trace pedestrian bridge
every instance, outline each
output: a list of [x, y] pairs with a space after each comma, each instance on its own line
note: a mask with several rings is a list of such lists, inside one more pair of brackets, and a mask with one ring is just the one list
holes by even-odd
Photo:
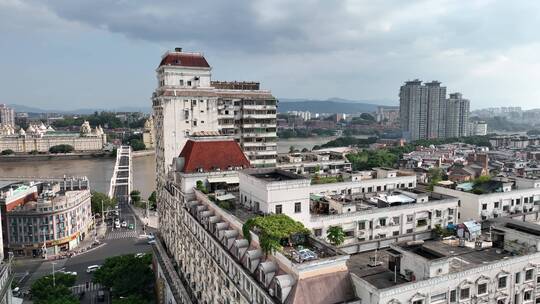
[[118, 203], [128, 203], [130, 199], [129, 195], [131, 191], [133, 186], [132, 169], [132, 150], [130, 146], [120, 146], [117, 150], [116, 162], [110, 184], [109, 197], [112, 198], [116, 198]]

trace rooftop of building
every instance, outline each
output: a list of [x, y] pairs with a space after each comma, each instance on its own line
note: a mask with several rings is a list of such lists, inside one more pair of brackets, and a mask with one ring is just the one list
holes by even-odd
[[236, 141], [231, 138], [214, 138], [202, 137], [189, 139], [184, 146], [180, 154], [176, 164], [178, 171], [185, 173], [209, 172], [233, 170], [248, 168], [250, 163]]
[[[513, 257], [516, 254], [504, 250], [500, 248], [490, 247], [479, 249], [474, 249], [474, 242], [467, 242], [466, 246], [460, 246], [457, 238], [444, 240], [406, 241], [392, 245], [429, 261], [449, 260], [449, 273], [456, 273]], [[351, 272], [369, 283], [378, 289], [383, 289], [411, 282], [411, 280], [398, 273], [394, 273], [389, 264], [389, 256], [398, 256], [402, 253], [392, 248], [382, 250], [377, 252], [373, 251], [356, 254], [351, 256], [347, 264]], [[377, 256], [376, 262], [373, 261], [375, 256]], [[407, 266], [401, 264], [402, 268]]]
[[206, 68], [210, 68], [210, 66], [206, 60], [202, 53], [198, 53], [186, 52], [182, 51], [182, 48], [175, 48], [175, 51], [170, 51], [164, 54], [160, 63], [159, 66], [172, 66], [185, 67]]
[[306, 180], [307, 178], [301, 175], [293, 173], [279, 169], [271, 168], [254, 168], [252, 169], [248, 169], [241, 171], [243, 173], [256, 178], [267, 183], [268, 183], [297, 180]]

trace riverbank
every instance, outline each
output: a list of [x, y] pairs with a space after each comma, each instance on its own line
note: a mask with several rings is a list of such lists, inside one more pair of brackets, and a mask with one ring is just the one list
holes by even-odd
[[106, 152], [79, 152], [81, 153], [51, 154], [23, 154], [1, 155], [0, 158], [0, 162], [15, 162], [38, 161], [43, 161], [66, 160], [76, 160], [80, 159], [101, 158], [109, 158], [111, 157], [110, 153]]

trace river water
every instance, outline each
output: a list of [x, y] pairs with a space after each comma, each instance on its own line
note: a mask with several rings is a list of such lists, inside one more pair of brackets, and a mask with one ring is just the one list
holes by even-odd
[[[22, 161], [20, 162], [0, 162], [0, 177], [34, 176], [37, 177], [60, 177], [64, 175], [73, 176], [87, 176], [90, 181], [92, 189], [99, 192], [108, 193], [115, 161], [115, 158], [97, 158], [93, 159], [71, 160]], [[151, 192], [155, 190], [155, 155], [133, 157], [133, 167], [134, 189], [141, 191], [142, 197], [147, 198]], [[291, 145], [300, 150], [304, 148], [311, 149], [313, 146], [325, 143], [336, 137], [318, 137], [316, 138], [308, 138], [280, 140], [278, 143], [278, 153], [285, 153], [289, 151]]]

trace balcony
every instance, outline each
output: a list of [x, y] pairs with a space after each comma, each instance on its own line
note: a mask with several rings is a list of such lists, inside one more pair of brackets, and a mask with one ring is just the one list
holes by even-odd
[[277, 146], [277, 143], [275, 142], [244, 142], [243, 141], [242, 146], [247, 147], [262, 147]]

